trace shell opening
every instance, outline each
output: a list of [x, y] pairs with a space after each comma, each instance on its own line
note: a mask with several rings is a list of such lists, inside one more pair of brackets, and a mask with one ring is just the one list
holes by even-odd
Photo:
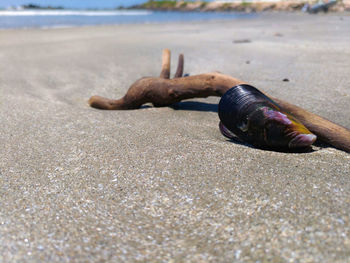
[[237, 136], [229, 130], [223, 125], [221, 121], [220, 120], [219, 127], [219, 128], [222, 134], [226, 137], [230, 139], [234, 138]]
[[315, 142], [317, 138], [316, 135], [312, 134], [299, 134], [289, 142], [289, 148], [293, 148], [306, 147], [310, 146]]

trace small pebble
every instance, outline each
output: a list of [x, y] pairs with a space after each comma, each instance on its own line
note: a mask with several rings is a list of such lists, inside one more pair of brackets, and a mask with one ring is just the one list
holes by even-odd
[[237, 40], [234, 40], [233, 43], [249, 43], [253, 42], [249, 39], [241, 39]]

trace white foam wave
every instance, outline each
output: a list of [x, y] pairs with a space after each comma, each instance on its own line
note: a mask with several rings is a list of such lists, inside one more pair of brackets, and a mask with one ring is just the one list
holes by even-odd
[[0, 16], [140, 16], [149, 15], [153, 13], [150, 11], [130, 11], [126, 10], [110, 11], [96, 11], [74, 10], [27, 10], [19, 11], [7, 10], [4, 10], [0, 11]]

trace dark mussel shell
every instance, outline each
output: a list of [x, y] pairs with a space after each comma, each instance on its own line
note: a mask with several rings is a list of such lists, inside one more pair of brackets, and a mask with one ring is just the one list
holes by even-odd
[[303, 124], [290, 114], [282, 111], [280, 106], [274, 101], [252, 86], [244, 84], [233, 87], [222, 96], [220, 101], [218, 110], [220, 121], [220, 129], [223, 135], [227, 137], [232, 138], [236, 136], [240, 139], [253, 145], [262, 148], [288, 149], [309, 147], [316, 139], [316, 136], [309, 131]]

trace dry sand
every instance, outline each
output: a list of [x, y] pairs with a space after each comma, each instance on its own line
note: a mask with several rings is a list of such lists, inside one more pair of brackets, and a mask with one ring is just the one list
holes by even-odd
[[173, 52], [173, 67], [179, 52], [185, 53], [185, 71], [194, 74], [216, 70], [245, 80], [275, 96], [294, 103], [350, 128], [350, 16], [289, 14], [261, 14], [257, 18], [220, 22], [186, 23], [159, 25], [132, 25], [53, 29], [1, 30], [0, 38], [0, 262], [130, 261], [253, 262], [348, 262], [350, 254], [350, 155], [330, 147], [315, 146], [312, 153], [293, 154], [261, 150], [227, 141], [218, 131], [217, 98], [199, 99], [179, 104], [176, 108], [147, 108], [131, 111], [100, 111], [87, 107], [88, 97], [95, 94], [116, 98], [122, 96], [133, 81], [145, 75], [159, 75], [162, 48], [170, 48]]

